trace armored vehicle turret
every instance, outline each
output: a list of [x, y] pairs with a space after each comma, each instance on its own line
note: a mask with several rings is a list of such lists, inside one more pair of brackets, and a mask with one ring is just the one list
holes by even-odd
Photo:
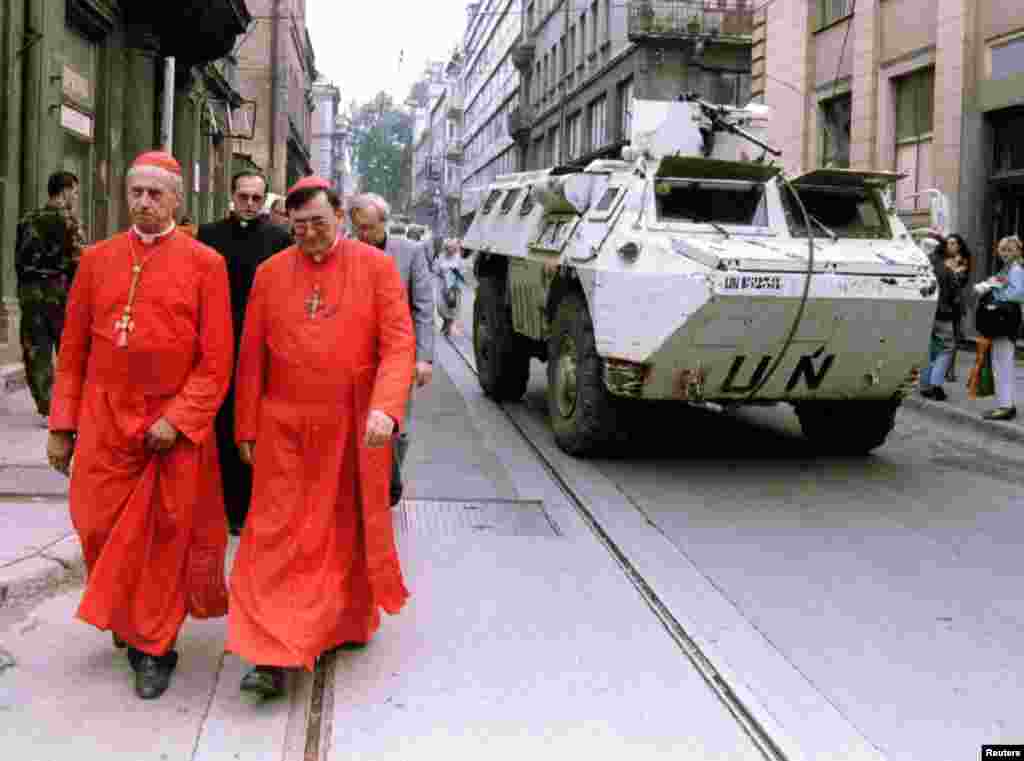
[[497, 400], [516, 400], [525, 393], [531, 358], [547, 362], [549, 414], [558, 445], [570, 454], [585, 455], [615, 446], [632, 400], [659, 400], [722, 407], [783, 402], [793, 405], [805, 435], [823, 449], [864, 453], [882, 444], [894, 425], [894, 414], [925, 361], [938, 290], [931, 266], [896, 214], [887, 189], [901, 177], [892, 173], [823, 169], [788, 178], [773, 162], [776, 152], [763, 139], [771, 112], [765, 107], [725, 108], [686, 95], [676, 102], [635, 101], [631, 141], [619, 160], [596, 160], [584, 167], [558, 167], [497, 177], [464, 238], [464, 247], [476, 254], [475, 271], [479, 283], [474, 310], [474, 352], [483, 391]]

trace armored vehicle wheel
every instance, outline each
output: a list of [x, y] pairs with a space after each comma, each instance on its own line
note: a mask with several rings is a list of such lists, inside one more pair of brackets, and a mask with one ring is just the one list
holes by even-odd
[[796, 403], [794, 407], [805, 437], [823, 452], [835, 454], [866, 454], [883, 444], [895, 425], [895, 412], [900, 404], [890, 401], [850, 401], [846, 402], [814, 402]]
[[556, 441], [560, 448], [572, 455], [587, 455], [606, 449], [616, 438], [620, 402], [612, 396], [605, 386], [603, 376], [604, 362], [597, 353], [592, 321], [583, 296], [573, 292], [559, 303], [548, 343], [548, 361], [547, 365], [549, 414]]
[[515, 401], [520, 399], [526, 391], [529, 377], [530, 355], [524, 339], [514, 332], [510, 308], [505, 300], [505, 281], [492, 277], [480, 277], [473, 312], [473, 345], [479, 381], [486, 395], [498, 401]]

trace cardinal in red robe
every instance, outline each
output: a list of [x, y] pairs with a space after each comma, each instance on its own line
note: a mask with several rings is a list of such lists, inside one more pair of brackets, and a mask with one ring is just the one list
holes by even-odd
[[234, 349], [228, 279], [223, 257], [176, 228], [173, 219], [183, 196], [181, 168], [169, 153], [151, 152], [137, 158], [127, 175], [127, 192], [133, 228], [85, 251], [68, 302], [49, 422], [48, 456], [52, 465], [70, 476], [70, 512], [82, 546], [89, 577], [77, 616], [102, 630], [112, 630], [117, 647], [127, 646], [138, 696], [155, 699], [166, 690], [178, 658], [173, 646], [185, 616], [210, 617], [226, 615], [227, 599], [224, 564], [227, 541], [213, 423], [230, 381]]
[[313, 669], [317, 656], [342, 644], [366, 644], [380, 624], [380, 609], [397, 614], [407, 597], [394, 541], [389, 496], [393, 436], [401, 423], [414, 370], [415, 344], [407, 297], [393, 258], [375, 248], [340, 236], [342, 213], [339, 197], [320, 178], [306, 178], [290, 190], [285, 203], [298, 244], [279, 253], [258, 267], [246, 314], [236, 379], [236, 437], [242, 457], [254, 465], [253, 497], [231, 576], [227, 648], [256, 666], [243, 677], [242, 688], [268, 698], [283, 693], [285, 668]]

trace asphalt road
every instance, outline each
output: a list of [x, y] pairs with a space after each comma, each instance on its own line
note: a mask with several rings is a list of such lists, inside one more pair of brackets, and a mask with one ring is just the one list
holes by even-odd
[[[798, 421], [787, 406], [777, 406], [731, 415], [689, 411], [659, 417], [656, 426], [643, 427], [626, 457], [569, 464], [592, 482], [598, 472], [624, 497], [622, 509], [638, 511], [819, 692], [886, 757], [895, 760], [976, 757], [982, 743], [1020, 742], [1024, 734], [1018, 708], [1024, 701], [1024, 639], [1024, 573], [1019, 557], [1024, 527], [1024, 453], [1018, 445], [987, 440], [964, 429], [939, 426], [904, 409], [886, 445], [863, 458], [820, 457], [800, 438]], [[534, 361], [530, 388], [517, 414], [534, 421], [533, 438], [548, 439], [544, 366]]]

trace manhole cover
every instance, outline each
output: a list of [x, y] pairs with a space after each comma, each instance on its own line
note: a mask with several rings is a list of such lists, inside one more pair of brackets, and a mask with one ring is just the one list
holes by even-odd
[[458, 535], [543, 536], [554, 537], [560, 534], [547, 515], [540, 500], [403, 500], [395, 509], [394, 515], [396, 534], [401, 537], [414, 535], [433, 536]]

